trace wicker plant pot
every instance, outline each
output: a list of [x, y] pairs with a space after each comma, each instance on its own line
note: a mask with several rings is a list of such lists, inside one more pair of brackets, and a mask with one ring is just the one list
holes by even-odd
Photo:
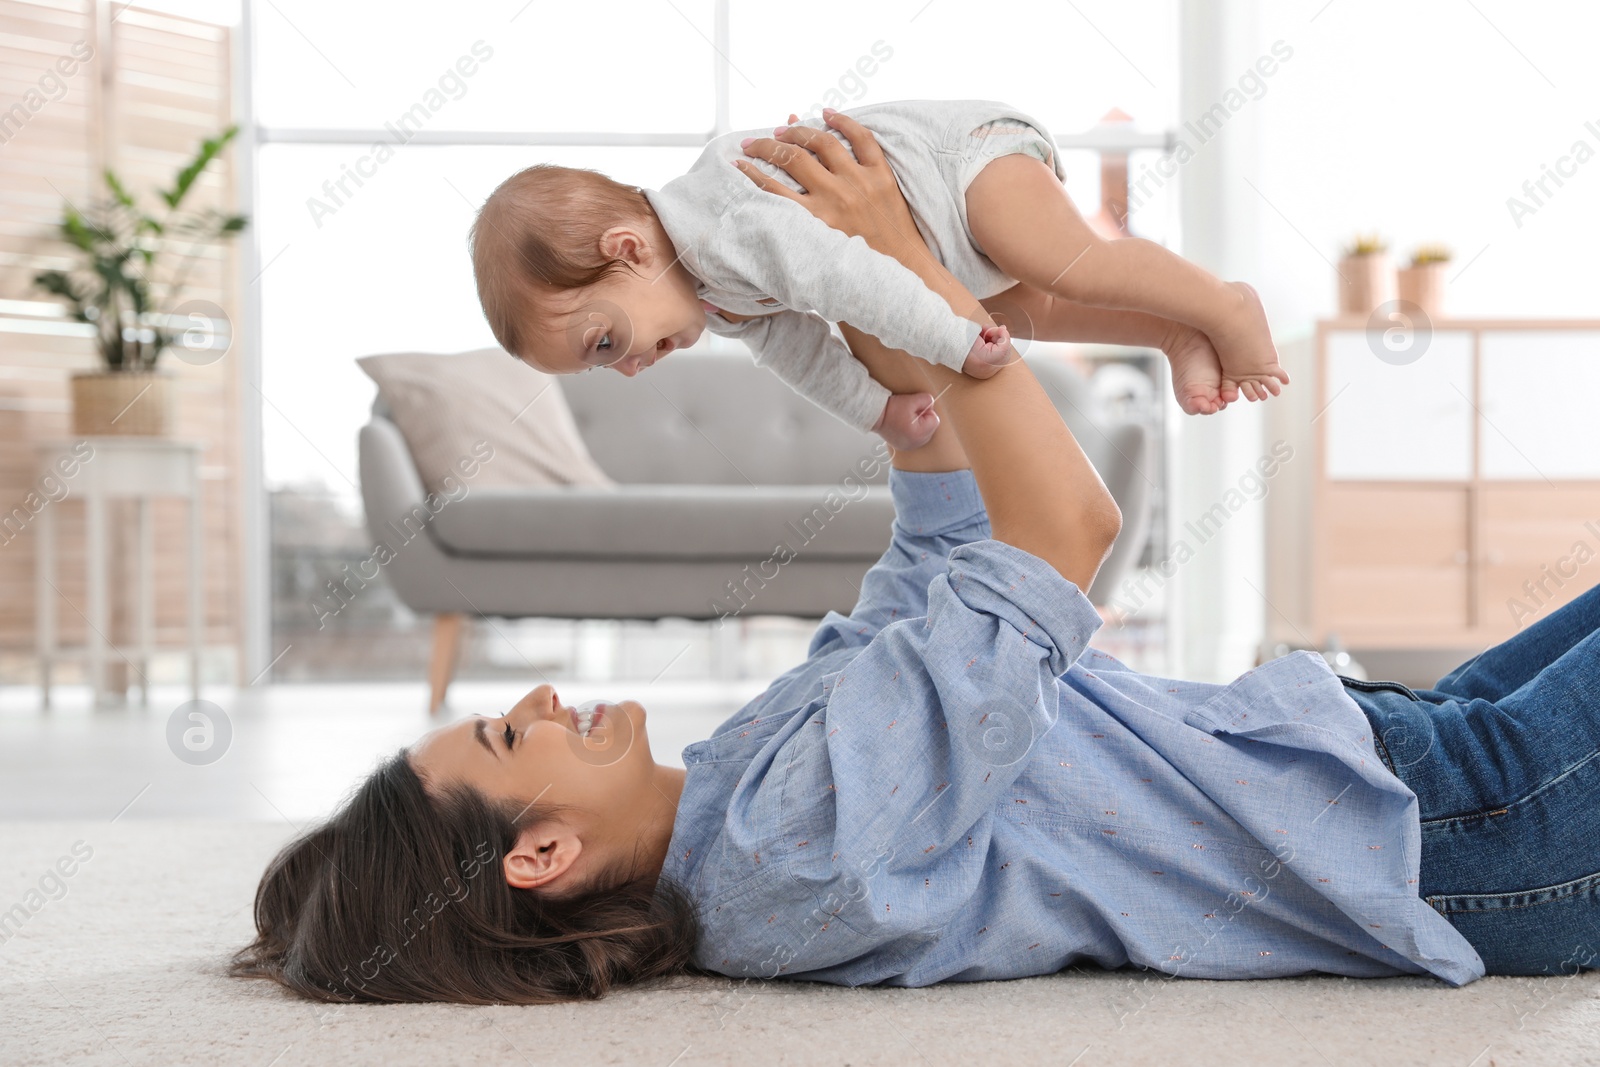
[[1398, 273], [1398, 291], [1399, 299], [1413, 303], [1422, 309], [1431, 319], [1443, 318], [1447, 262], [1429, 262], [1400, 269]]
[[86, 372], [72, 375], [72, 432], [78, 436], [119, 435], [164, 436], [172, 433], [174, 385], [169, 375], [152, 372]]
[[1394, 298], [1396, 281], [1394, 267], [1387, 253], [1376, 252], [1361, 255], [1347, 256], [1339, 263], [1339, 307], [1341, 315], [1367, 317], [1382, 304]]

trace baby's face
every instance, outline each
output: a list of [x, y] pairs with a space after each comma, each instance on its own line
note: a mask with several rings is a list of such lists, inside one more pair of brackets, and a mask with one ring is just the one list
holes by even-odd
[[625, 270], [587, 288], [562, 294], [565, 327], [540, 336], [538, 350], [523, 354], [527, 362], [546, 373], [569, 374], [606, 366], [631, 378], [676, 349], [694, 345], [704, 329], [706, 312], [698, 297], [695, 280], [680, 264], [674, 263], [660, 276]]

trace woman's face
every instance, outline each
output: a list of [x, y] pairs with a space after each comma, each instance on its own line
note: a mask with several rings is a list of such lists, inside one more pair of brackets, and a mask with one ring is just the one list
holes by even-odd
[[645, 728], [646, 710], [636, 702], [606, 703], [597, 709], [591, 722], [580, 721], [576, 708], [562, 704], [552, 685], [539, 685], [501, 717], [471, 717], [433, 730], [411, 747], [410, 763], [429, 786], [467, 785], [494, 800], [566, 807], [605, 823], [638, 809], [641, 792], [654, 788], [655, 765]]

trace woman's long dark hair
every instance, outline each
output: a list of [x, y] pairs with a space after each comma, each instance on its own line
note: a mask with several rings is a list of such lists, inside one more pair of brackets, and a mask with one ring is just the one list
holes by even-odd
[[615, 986], [689, 971], [696, 937], [695, 913], [687, 897], [673, 884], [623, 870], [580, 892], [559, 897], [507, 885], [500, 862], [522, 828], [550, 815], [549, 809], [502, 809], [471, 789], [458, 789], [431, 796], [402, 751], [377, 769], [333, 818], [284, 847], [263, 875], [255, 899], [256, 939], [233, 957], [234, 976], [267, 978], [311, 999], [335, 1002], [429, 1002], [543, 1004], [600, 997]]

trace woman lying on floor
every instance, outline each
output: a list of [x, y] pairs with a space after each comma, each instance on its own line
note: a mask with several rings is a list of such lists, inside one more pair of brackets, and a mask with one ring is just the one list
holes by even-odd
[[[928, 446], [896, 456], [890, 482], [897, 514], [891, 547], [866, 576], [855, 611], [823, 620], [806, 659], [684, 757], [686, 771], [653, 762], [643, 707], [628, 701], [582, 719], [543, 684], [500, 718], [470, 718], [433, 731], [380, 767], [328, 823], [284, 849], [263, 877], [256, 902], [257, 938], [234, 967], [322, 1000], [543, 1003], [596, 996], [624, 983], [695, 970], [738, 976], [902, 985], [1046, 975], [1079, 961], [1203, 978], [1430, 973], [1454, 985], [1498, 974], [1570, 973], [1593, 964], [1600, 924], [1600, 591], [1593, 591], [1424, 690], [1341, 681], [1311, 652], [1272, 661], [1224, 687], [1144, 676], [1088, 646], [1100, 620], [1084, 595], [1121, 524], [1115, 504], [1024, 364], [981, 382], [911, 360], [847, 329], [855, 351], [894, 392], [933, 387], [946, 419]], [[800, 132], [813, 155], [758, 141], [752, 154], [792, 153], [786, 165], [810, 195], [776, 191], [904, 263], [959, 307], [972, 302], [922, 247], [889, 168], [865, 131], [851, 132], [859, 162], [828, 136]]]

